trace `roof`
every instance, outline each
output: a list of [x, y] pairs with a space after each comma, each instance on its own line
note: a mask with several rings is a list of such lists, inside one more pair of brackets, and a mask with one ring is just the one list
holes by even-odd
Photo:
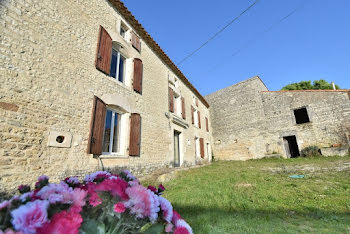
[[267, 92], [278, 93], [293, 92], [350, 92], [350, 89], [343, 89], [339, 90], [288, 90], [272, 91], [260, 91], [263, 92]]
[[117, 0], [108, 0], [117, 10], [128, 22], [142, 39], [146, 42], [151, 49], [162, 59], [164, 63], [168, 65], [173, 72], [188, 86], [207, 108], [209, 107], [209, 104], [199, 92], [189, 81], [176, 65], [172, 61], [149, 34], [132, 14], [121, 1]]

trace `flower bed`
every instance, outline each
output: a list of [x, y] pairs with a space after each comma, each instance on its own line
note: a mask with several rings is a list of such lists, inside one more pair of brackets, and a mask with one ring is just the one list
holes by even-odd
[[161, 196], [165, 188], [161, 185], [157, 188], [150, 186], [146, 188], [127, 170], [118, 175], [103, 171], [99, 171], [86, 176], [82, 183], [77, 177], [69, 177], [57, 184], [49, 183], [49, 178], [45, 176], [39, 177], [34, 190], [27, 185], [22, 185], [18, 188], [21, 195], [15, 195], [10, 199], [0, 203], [0, 234], [21, 233], [26, 234], [39, 233], [63, 233], [67, 234], [80, 233], [92, 234], [97, 233], [161, 233], [192, 234], [192, 229], [173, 208], [170, 202]]

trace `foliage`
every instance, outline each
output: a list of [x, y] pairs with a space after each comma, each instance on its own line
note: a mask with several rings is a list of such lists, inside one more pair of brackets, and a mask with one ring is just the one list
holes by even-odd
[[[285, 86], [280, 90], [329, 90], [333, 89], [332, 84], [327, 82], [327, 81], [320, 79], [322, 80], [316, 80], [311, 83], [311, 81], [303, 81], [296, 83], [292, 83]], [[340, 89], [341, 88], [337, 85], [335, 85], [336, 89]]]
[[158, 189], [152, 186], [144, 187], [139, 182], [129, 171], [124, 171], [119, 175], [103, 171], [99, 171], [86, 176], [82, 183], [77, 177], [69, 177], [57, 184], [49, 183], [49, 177], [41, 176], [32, 191], [28, 185], [21, 185], [18, 189], [21, 195], [16, 195], [11, 198], [0, 203], [0, 233], [10, 234], [16, 233], [29, 234], [36, 233], [41, 234], [45, 233], [90, 234], [141, 233], [150, 233], [154, 234], [169, 233], [179, 233], [192, 234], [192, 229], [173, 208], [170, 202], [161, 195], [165, 189], [163, 185], [159, 185]]
[[321, 156], [321, 151], [319, 147], [317, 146], [309, 146], [301, 150], [301, 156], [306, 157], [312, 157]]
[[[179, 173], [177, 178], [165, 184], [168, 190], [165, 196], [191, 225], [195, 233], [341, 233], [348, 233], [350, 226], [350, 202], [349, 198], [350, 190], [350, 172], [348, 168], [350, 157], [319, 157], [309, 158], [300, 157], [293, 159], [270, 159], [242, 161], [220, 161], [204, 167], [192, 169]], [[293, 179], [288, 177], [295, 174], [305, 175], [305, 179]]]

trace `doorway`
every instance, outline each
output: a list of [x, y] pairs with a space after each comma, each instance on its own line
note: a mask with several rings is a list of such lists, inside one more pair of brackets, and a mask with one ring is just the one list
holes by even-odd
[[180, 167], [180, 132], [176, 131], [174, 131], [174, 167]]
[[290, 136], [283, 137], [284, 146], [286, 151], [286, 154], [288, 158], [294, 158], [300, 156], [299, 148], [297, 143], [296, 136], [294, 135]]

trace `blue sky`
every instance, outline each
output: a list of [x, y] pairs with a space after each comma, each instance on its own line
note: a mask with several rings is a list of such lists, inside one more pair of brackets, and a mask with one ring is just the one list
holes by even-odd
[[[350, 15], [348, 11], [350, 7], [350, 0], [260, 0], [256, 5], [197, 53], [181, 64], [179, 68], [199, 91], [203, 96], [256, 75], [260, 76], [270, 90], [278, 90], [287, 84], [304, 80], [313, 80], [324, 79], [328, 81], [333, 81], [342, 88], [350, 88]], [[214, 1], [192, 0], [178, 0], [174, 1], [158, 0], [147, 1], [123, 0], [124, 3], [144, 27], [173, 61], [177, 63], [199, 46], [256, 0], [222, 0]], [[295, 13], [279, 24], [277, 22], [298, 7]], [[270, 25], [275, 25], [270, 31], [263, 33]]]

